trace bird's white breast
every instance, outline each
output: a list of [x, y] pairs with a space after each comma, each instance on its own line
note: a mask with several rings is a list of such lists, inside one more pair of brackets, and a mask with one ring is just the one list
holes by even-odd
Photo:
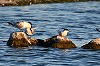
[[67, 31], [63, 31], [61, 34], [61, 36], [65, 37], [67, 35]]

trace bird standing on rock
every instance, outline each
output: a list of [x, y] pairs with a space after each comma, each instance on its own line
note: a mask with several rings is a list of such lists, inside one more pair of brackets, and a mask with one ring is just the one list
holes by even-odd
[[64, 39], [67, 35], [69, 31], [68, 29], [63, 29], [63, 31], [59, 31], [59, 36], [58, 34], [57, 39]]
[[68, 32], [70, 31], [67, 29], [65, 29], [61, 32], [59, 32], [59, 35], [63, 37], [66, 37]]
[[32, 28], [32, 23], [31, 22], [21, 21], [19, 22], [14, 23], [8, 22], [7, 21], [8, 24], [13, 26], [21, 30], [22, 32], [22, 29], [28, 28]]
[[[14, 23], [8, 22], [7, 21], [8, 24], [13, 26], [19, 29], [21, 29], [19, 30], [23, 32], [22, 29], [26, 29], [26, 31], [24, 31], [30, 38], [31, 34], [32, 36], [35, 30], [35, 27], [33, 30], [32, 25], [32, 23], [31, 22], [21, 21], [19, 22]], [[28, 40], [29, 44], [31, 44], [30, 40]]]

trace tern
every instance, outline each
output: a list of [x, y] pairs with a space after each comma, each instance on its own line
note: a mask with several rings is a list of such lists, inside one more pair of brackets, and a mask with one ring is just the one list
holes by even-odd
[[68, 29], [63, 29], [63, 31], [61, 31], [57, 32], [60, 34], [57, 36], [57, 39], [65, 39], [65, 38], [67, 35], [69, 31]]
[[7, 21], [8, 24], [13, 26], [21, 30], [22, 32], [22, 29], [27, 28], [32, 28], [32, 23], [31, 22], [21, 21], [19, 22], [14, 23], [8, 22]]
[[63, 29], [63, 31], [59, 31], [59, 36], [64, 37], [66, 37], [69, 31], [68, 29]]

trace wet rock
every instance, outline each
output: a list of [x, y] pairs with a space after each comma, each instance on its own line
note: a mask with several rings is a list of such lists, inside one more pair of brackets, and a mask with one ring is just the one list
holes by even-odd
[[22, 47], [33, 46], [37, 44], [37, 40], [33, 38], [29, 39], [27, 37], [25, 33], [23, 32], [14, 32], [12, 33], [11, 33], [8, 41], [7, 42], [7, 46], [14, 47]]
[[44, 40], [40, 39], [37, 39], [37, 46], [43, 46], [43, 48], [45, 44]]
[[60, 40], [56, 38], [58, 37], [56, 36], [52, 36], [54, 37], [49, 38], [44, 41], [46, 43], [42, 46], [46, 47], [59, 48], [63, 49], [67, 49], [76, 48], [76, 46], [71, 40], [67, 38], [61, 39]]
[[96, 39], [90, 41], [89, 43], [82, 46], [83, 49], [91, 49], [96, 50], [100, 50], [100, 38], [96, 38]]

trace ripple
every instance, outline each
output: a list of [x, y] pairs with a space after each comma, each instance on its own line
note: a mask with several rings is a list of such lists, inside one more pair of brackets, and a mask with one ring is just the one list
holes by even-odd
[[[81, 2], [65, 3], [61, 3], [43, 4], [34, 4], [30, 6], [20, 6], [4, 7], [0, 7], [0, 47], [0, 65], [3, 66], [8, 66], [6, 65], [13, 66], [17, 66], [15, 65], [24, 66], [67, 66], [65, 65], [70, 66], [99, 66], [100, 64], [100, 51], [95, 51], [88, 49], [83, 49], [79, 47], [89, 42], [90, 40], [98, 37], [98, 38], [100, 37], [99, 32], [95, 31], [95, 28], [99, 28], [100, 26], [99, 24], [100, 20], [100, 7], [100, 3], [98, 2], [92, 1], [94, 2]], [[6, 44], [9, 38], [10, 33], [13, 32], [18, 31], [17, 29], [6, 25], [5, 23], [8, 21], [11, 22], [17, 22], [22, 20], [29, 21], [33, 23], [32, 27], [38, 27], [35, 34], [32, 37], [39, 39], [46, 39], [58, 34], [57, 31], [58, 30], [62, 28], [66, 28], [72, 31], [70, 32], [69, 32], [67, 37], [73, 41], [77, 46], [79, 48], [73, 49], [63, 49], [51, 48], [37, 47], [39, 46], [32, 47], [14, 48], [13, 48], [6, 46]]]

